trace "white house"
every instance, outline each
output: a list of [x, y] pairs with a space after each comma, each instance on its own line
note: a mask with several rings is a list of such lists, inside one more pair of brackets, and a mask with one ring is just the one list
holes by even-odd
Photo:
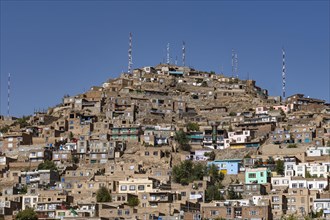
[[294, 176], [306, 177], [306, 174], [308, 163], [300, 163], [298, 164], [293, 166], [294, 174]]
[[250, 131], [248, 130], [244, 130], [242, 131], [228, 132], [228, 138], [230, 143], [234, 142], [235, 143], [245, 143], [249, 141], [250, 137]]
[[306, 151], [306, 155], [309, 156], [317, 156], [330, 155], [330, 147], [309, 147]]
[[288, 187], [289, 185], [289, 181], [290, 183], [291, 177], [289, 176], [273, 176], [275, 177], [271, 177], [271, 183], [273, 188], [280, 187]]
[[293, 176], [302, 177], [306, 177], [307, 172], [308, 173], [312, 176], [319, 177], [325, 177], [329, 176], [329, 174], [328, 169], [329, 171], [328, 164], [321, 163], [323, 164], [317, 163], [300, 163], [296, 165], [293, 165], [293, 171], [294, 169]]
[[325, 178], [314, 178], [316, 179], [310, 178], [292, 178], [289, 182], [289, 188], [307, 188], [313, 190], [317, 190], [321, 191], [325, 189], [328, 185], [328, 180]]
[[256, 107], [256, 111], [255, 109], [256, 114], [268, 114], [268, 108], [266, 107]]
[[307, 171], [313, 176], [322, 177], [327, 178], [325, 177], [329, 176], [328, 167], [326, 164], [322, 164], [314, 163], [313, 164], [309, 164], [307, 168]]
[[323, 218], [328, 219], [330, 216], [330, 198], [318, 198], [320, 199], [315, 199], [313, 203], [313, 210], [318, 212], [319, 211], [323, 210], [323, 216], [321, 217], [325, 217]]

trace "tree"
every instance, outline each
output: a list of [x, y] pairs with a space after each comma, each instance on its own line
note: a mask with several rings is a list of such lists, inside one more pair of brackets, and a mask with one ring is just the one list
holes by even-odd
[[186, 126], [188, 131], [199, 131], [199, 125], [196, 123], [189, 122]]
[[19, 193], [22, 194], [26, 194], [27, 192], [27, 185], [25, 185], [19, 189]]
[[37, 214], [34, 210], [34, 209], [28, 207], [24, 210], [20, 211], [16, 216], [16, 220], [38, 220], [38, 218]]
[[206, 166], [201, 163], [199, 163], [193, 164], [190, 160], [186, 160], [177, 165], [173, 166], [172, 171], [172, 177], [174, 182], [179, 183], [183, 185], [187, 185], [195, 180], [202, 180], [206, 172]]
[[210, 158], [208, 159], [212, 161], [215, 160], [216, 155], [214, 151], [210, 151], [212, 152], [205, 152], [204, 155], [205, 156]]
[[31, 116], [23, 116], [22, 118], [18, 118], [14, 123], [15, 127], [17, 125], [19, 125], [20, 128], [23, 128], [30, 125], [28, 122], [28, 121], [30, 117]]
[[266, 159], [267, 164], [274, 164], [275, 162], [273, 158], [274, 157], [269, 156], [271, 157], [268, 157], [267, 161]]
[[289, 148], [297, 148], [297, 145], [295, 144], [290, 144], [286, 147]]
[[181, 130], [175, 133], [175, 137], [174, 138], [178, 143], [181, 150], [186, 151], [190, 151], [190, 145], [188, 144], [189, 142], [189, 140], [185, 132]]
[[80, 160], [78, 156], [74, 156], [72, 157], [72, 161], [74, 164], [78, 164]]
[[72, 140], [74, 136], [72, 132], [70, 132], [69, 135], [69, 140]]
[[227, 199], [237, 199], [238, 197], [236, 193], [234, 191], [232, 187], [231, 186], [227, 192]]
[[111, 202], [111, 196], [108, 189], [105, 187], [103, 186], [97, 190], [96, 197], [97, 202]]
[[212, 185], [208, 187], [207, 188], [205, 193], [205, 197], [206, 201], [219, 200], [221, 200], [221, 192], [220, 194], [219, 189], [216, 185]]
[[238, 115], [234, 112], [231, 112], [230, 111], [229, 116], [235, 116]]
[[277, 160], [276, 163], [275, 172], [276, 170], [277, 174], [282, 175], [284, 175], [284, 169], [285, 171], [284, 165], [284, 161], [282, 160]]
[[0, 133], [7, 133], [9, 131], [10, 127], [11, 126], [6, 125], [0, 129]]
[[208, 85], [206, 81], [203, 81], [201, 85], [203, 87], [207, 87]]
[[57, 170], [57, 168], [56, 164], [52, 161], [47, 160], [42, 163], [38, 165], [38, 170]]
[[224, 178], [224, 174], [220, 172], [219, 173], [218, 167], [214, 164], [212, 164], [212, 165], [208, 167], [208, 173], [211, 178], [211, 183], [216, 183], [221, 182]]
[[312, 178], [313, 177], [309, 171], [306, 171], [305, 174], [305, 178]]
[[138, 198], [139, 197], [129, 197], [128, 200], [128, 204], [130, 207], [134, 207], [138, 206], [140, 202]]

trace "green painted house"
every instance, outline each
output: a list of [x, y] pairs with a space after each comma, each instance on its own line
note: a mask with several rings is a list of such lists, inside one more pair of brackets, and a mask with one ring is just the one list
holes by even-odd
[[266, 184], [268, 181], [270, 173], [269, 169], [264, 167], [261, 167], [257, 168], [246, 168], [245, 173], [245, 183], [251, 183]]

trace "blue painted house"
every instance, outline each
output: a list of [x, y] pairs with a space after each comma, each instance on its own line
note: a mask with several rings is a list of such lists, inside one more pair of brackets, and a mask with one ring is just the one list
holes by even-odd
[[213, 164], [214, 164], [218, 167], [219, 171], [225, 174], [238, 174], [239, 172], [240, 166], [241, 168], [242, 160], [240, 159], [226, 159], [224, 160], [217, 160], [210, 162], [208, 162], [208, 166], [210, 166]]

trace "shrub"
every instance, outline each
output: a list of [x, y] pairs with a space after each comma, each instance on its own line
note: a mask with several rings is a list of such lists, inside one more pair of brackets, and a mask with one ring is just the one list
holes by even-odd
[[286, 147], [289, 148], [297, 148], [297, 145], [295, 144], [290, 144]]
[[96, 197], [97, 202], [111, 202], [111, 196], [108, 189], [107, 188], [103, 186], [102, 188], [101, 186], [101, 188], [97, 190]]

